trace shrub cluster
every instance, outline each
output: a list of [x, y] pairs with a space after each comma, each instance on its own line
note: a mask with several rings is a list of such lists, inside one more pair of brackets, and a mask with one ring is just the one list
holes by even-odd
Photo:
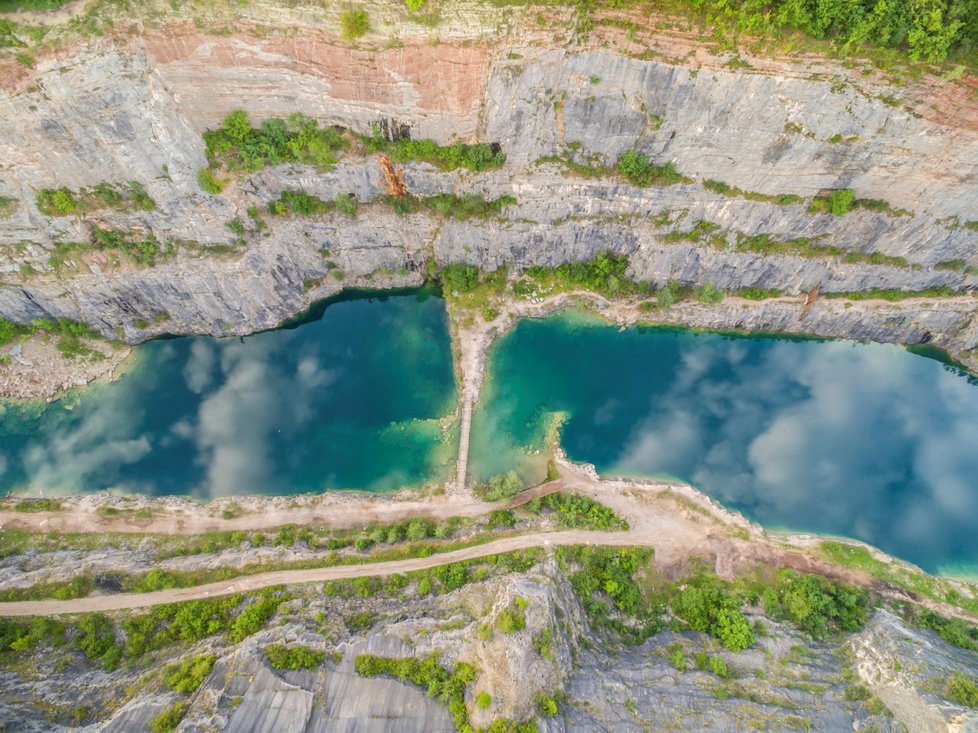
[[0, 348], [16, 339], [36, 334], [48, 334], [58, 337], [58, 348], [61, 353], [68, 357], [81, 354], [89, 350], [81, 344], [80, 339], [101, 339], [100, 335], [84, 323], [67, 319], [50, 320], [46, 319], [35, 319], [28, 325], [17, 324], [0, 318]]
[[523, 481], [517, 473], [518, 472], [512, 470], [505, 474], [499, 474], [490, 478], [485, 486], [479, 487], [476, 490], [483, 500], [491, 502], [506, 500], [512, 498], [521, 492], [525, 487]]
[[630, 183], [638, 187], [661, 186], [692, 182], [691, 180], [678, 172], [671, 161], [661, 166], [653, 164], [649, 157], [634, 150], [626, 150], [618, 159], [616, 166], [617, 172]]
[[[602, 251], [589, 261], [565, 263], [556, 267], [532, 266], [526, 270], [526, 274], [541, 286], [556, 289], [586, 289], [611, 297], [645, 292], [649, 289], [647, 285], [638, 283], [629, 278], [626, 273], [629, 266], [629, 259], [627, 255]], [[518, 281], [514, 286], [514, 292], [521, 293], [517, 291]]]
[[525, 507], [533, 512], [549, 511], [555, 513], [557, 521], [562, 526], [573, 529], [585, 529], [611, 531], [628, 530], [628, 523], [607, 506], [587, 497], [557, 492], [531, 501]]
[[209, 675], [216, 660], [216, 656], [212, 654], [183, 659], [179, 662], [169, 665], [164, 670], [164, 683], [174, 691], [180, 693], [193, 693]]
[[[428, 696], [437, 698], [447, 706], [459, 733], [477, 733], [476, 729], [471, 725], [465, 702], [466, 686], [475, 680], [477, 672], [475, 668], [464, 662], [457, 662], [453, 671], [442, 666], [437, 655], [431, 655], [422, 659], [410, 658], [392, 658], [369, 655], [358, 655], [355, 660], [355, 669], [361, 676], [372, 677], [386, 675], [402, 681], [414, 684], [426, 690]], [[478, 733], [534, 733], [538, 730], [536, 724], [531, 721], [520, 723], [505, 718], [494, 722], [487, 728], [479, 729]]]
[[287, 646], [279, 644], [270, 644], [264, 649], [270, 664], [277, 670], [313, 670], [325, 661], [325, 652], [304, 646]]
[[749, 648], [754, 642], [754, 633], [748, 621], [740, 609], [741, 600], [727, 591], [719, 581], [709, 577], [703, 576], [694, 580], [673, 599], [672, 606], [673, 614], [681, 618], [694, 630], [704, 632], [717, 639], [730, 651], [739, 651]]
[[817, 39], [830, 38], [841, 42], [846, 49], [867, 44], [905, 50], [911, 59], [932, 62], [944, 61], [954, 51], [964, 56], [973, 52], [978, 44], [978, 4], [973, 0], [940, 0], [933, 2], [917, 2], [913, 0], [778, 0], [763, 5], [749, 0], [691, 0], [692, 5], [704, 11], [708, 21], [724, 26], [732, 24], [742, 32], [770, 32], [782, 27], [797, 30]]
[[[221, 168], [234, 172], [256, 172], [267, 166], [289, 162], [314, 165], [323, 170], [329, 170], [335, 164], [337, 153], [348, 147], [348, 142], [342, 137], [340, 129], [335, 127], [320, 127], [317, 121], [298, 113], [290, 115], [287, 119], [271, 118], [264, 120], [258, 128], [252, 127], [246, 112], [238, 110], [228, 115], [217, 130], [206, 130], [203, 134], [210, 171]], [[212, 193], [218, 193], [221, 185], [212, 172], [200, 175], [201, 184]]]
[[869, 598], [866, 591], [852, 586], [835, 583], [821, 576], [800, 574], [792, 570], [781, 570], [778, 574], [775, 582], [763, 590], [761, 597], [767, 614], [774, 619], [786, 619], [815, 638], [822, 638], [832, 631], [852, 632], [860, 630], [866, 623], [870, 608]]
[[626, 642], [638, 643], [657, 633], [660, 627], [656, 609], [649, 608], [633, 578], [634, 574], [652, 555], [650, 550], [635, 548], [612, 549], [600, 547], [578, 547], [558, 548], [558, 556], [565, 562], [570, 561], [581, 568], [570, 576], [572, 586], [593, 625], [608, 628], [619, 633]]
[[479, 172], [501, 168], [507, 158], [498, 145], [482, 143], [473, 144], [459, 143], [443, 146], [429, 139], [413, 140], [405, 137], [395, 141], [387, 141], [376, 128], [371, 136], [361, 136], [360, 140], [369, 153], [385, 153], [396, 163], [415, 161], [428, 163], [448, 172], [461, 168]]
[[57, 189], [40, 189], [35, 197], [39, 211], [46, 216], [63, 216], [106, 209], [150, 211], [155, 210], [156, 204], [146, 191], [142, 184], [136, 181], [131, 181], [124, 186], [103, 183], [95, 186], [74, 191], [65, 187]]

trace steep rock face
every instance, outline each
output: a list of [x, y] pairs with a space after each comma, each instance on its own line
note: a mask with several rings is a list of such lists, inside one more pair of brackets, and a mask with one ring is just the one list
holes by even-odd
[[[75, 54], [41, 60], [32, 78], [1, 90], [0, 153], [6, 164], [0, 195], [19, 199], [19, 209], [0, 223], [1, 316], [19, 321], [52, 316], [83, 319], [108, 336], [135, 342], [161, 332], [237, 334], [270, 327], [344, 286], [420, 283], [424, 262], [468, 261], [487, 268], [580, 261], [606, 249], [631, 255], [633, 275], [658, 287], [673, 279], [731, 289], [762, 286], [791, 292], [976, 287], [978, 231], [962, 225], [974, 218], [978, 172], [978, 132], [965, 126], [941, 125], [893, 103], [882, 88], [840, 69], [812, 78], [802, 65], [733, 71], [721, 66], [697, 68], [588, 50], [573, 54], [525, 44], [418, 43], [372, 52], [351, 50], [314, 31], [295, 38], [209, 35], [181, 25], [122, 43], [83, 46]], [[460, 221], [422, 214], [398, 218], [385, 205], [364, 206], [354, 221], [339, 215], [310, 219], [269, 217], [266, 231], [248, 233], [240, 244], [225, 225], [253, 206], [261, 211], [284, 190], [301, 189], [325, 198], [348, 192], [366, 203], [385, 191], [376, 160], [349, 156], [330, 173], [283, 165], [237, 181], [218, 197], [202, 192], [195, 176], [205, 162], [200, 132], [238, 106], [260, 118], [298, 111], [364, 132], [373, 124], [444, 142], [459, 138], [499, 142], [509, 157], [504, 169], [490, 173], [442, 172], [427, 165], [405, 165], [407, 187], [418, 195], [440, 192], [516, 197], [499, 219]], [[33, 199], [38, 188], [139, 180], [158, 204], [155, 211], [50, 218], [40, 214]], [[98, 254], [74, 257], [76, 267], [53, 271], [48, 260], [58, 242], [87, 241], [92, 224], [153, 235], [176, 244], [177, 256], [148, 269]], [[787, 205], [720, 195], [701, 186], [707, 177], [769, 195], [793, 193], [809, 199], [823, 189], [848, 187], [908, 212], [898, 216], [858, 209], [843, 217], [807, 214], [807, 203]], [[543, 157], [564, 156], [608, 166], [631, 147], [696, 179], [679, 185], [639, 189], [612, 177], [582, 178]], [[766, 234], [775, 240], [805, 239], [854, 257], [766, 253], [735, 246], [743, 237]], [[891, 316], [864, 312], [876, 325], [849, 333], [840, 326], [814, 332], [912, 342], [925, 340], [925, 330], [889, 326]], [[961, 306], [948, 309], [935, 342], [963, 353], [977, 345]], [[723, 248], [692, 231], [701, 219], [727, 238]], [[772, 329], [783, 321], [764, 309], [748, 321]], [[720, 310], [698, 324], [733, 326]], [[896, 258], [873, 265], [864, 257], [872, 252]], [[955, 269], [934, 266], [964, 260]]]

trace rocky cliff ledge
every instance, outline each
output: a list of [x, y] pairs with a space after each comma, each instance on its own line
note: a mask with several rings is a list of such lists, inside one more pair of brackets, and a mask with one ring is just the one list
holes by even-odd
[[[336, 18], [318, 8], [240, 5], [187, 21], [162, 7], [129, 8], [109, 33], [91, 40], [70, 29], [34, 54], [33, 68], [8, 57], [0, 62], [0, 197], [8, 202], [0, 222], [0, 316], [18, 322], [57, 316], [86, 322], [105, 336], [135, 343], [162, 332], [240, 334], [271, 327], [343, 286], [419, 283], [426, 265], [465, 261], [487, 269], [584, 260], [604, 249], [629, 255], [632, 275], [659, 288], [674, 278], [692, 286], [709, 282], [722, 289], [765, 288], [791, 293], [896, 290], [965, 294], [878, 306], [821, 300], [805, 312], [767, 303], [677, 310], [666, 318], [707, 326], [799, 331], [912, 343], [933, 341], [973, 366], [978, 335], [970, 293], [978, 284], [978, 108], [970, 75], [952, 81], [873, 67], [869, 62], [739, 56], [721, 52], [689, 30], [623, 32], [624, 17], [597, 24], [586, 40], [553, 35], [574, 13], [551, 9], [534, 21], [529, 10], [451, 4], [434, 30], [396, 6], [370, 5], [372, 31], [356, 48], [336, 38]], [[347, 154], [327, 173], [308, 166], [281, 165], [236, 179], [218, 196], [202, 191], [196, 173], [207, 164], [201, 133], [240, 107], [255, 121], [298, 112], [355, 131], [498, 144], [507, 157], [501, 170], [445, 172], [423, 162], [404, 165], [404, 182], [414, 195], [449, 193], [515, 198], [498, 216], [460, 220], [429, 213], [398, 215], [375, 201], [387, 191], [377, 156]], [[35, 199], [39, 189], [139, 182], [157, 204], [154, 211], [110, 211], [64, 216], [42, 214]], [[174, 254], [147, 267], [94, 251], [57, 260], [67, 243], [91, 240], [93, 226], [149, 236], [173, 248]], [[268, 217], [261, 231], [228, 229], [291, 189], [328, 199], [352, 193], [362, 205], [355, 219], [336, 212], [313, 217]], [[677, 168], [683, 183], [637, 188], [613, 173], [616, 159], [631, 148]], [[840, 216], [809, 212], [810, 200], [844, 188], [871, 204]], [[760, 241], [816, 243], [806, 251], [750, 246]]]

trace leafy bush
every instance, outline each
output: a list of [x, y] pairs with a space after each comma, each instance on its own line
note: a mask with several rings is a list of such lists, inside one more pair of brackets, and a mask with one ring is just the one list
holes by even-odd
[[581, 262], [565, 263], [555, 268], [540, 266], [534, 266], [527, 269], [526, 274], [541, 286], [559, 289], [582, 289], [591, 290], [610, 297], [647, 291], [647, 287], [633, 281], [626, 274], [629, 264], [628, 256], [605, 252], [599, 252], [592, 260]]
[[[314, 165], [323, 170], [329, 170], [336, 162], [336, 153], [346, 148], [348, 144], [343, 138], [339, 129], [334, 127], [320, 128], [317, 121], [297, 113], [287, 119], [277, 118], [265, 119], [258, 128], [253, 128], [245, 111], [237, 110], [228, 115], [217, 130], [206, 130], [203, 134], [209, 166], [208, 172], [199, 174], [204, 189], [217, 194], [222, 186], [211, 171], [220, 167], [233, 172], [255, 172], [267, 166], [289, 162]], [[204, 179], [216, 181], [219, 190], [210, 190]]]
[[619, 174], [634, 186], [645, 187], [656, 185], [671, 185], [691, 181], [676, 170], [674, 163], [669, 162], [662, 166], [654, 165], [648, 157], [634, 150], [627, 150], [618, 159], [616, 168]]
[[833, 191], [828, 197], [817, 197], [813, 199], [808, 209], [809, 213], [830, 213], [835, 216], [839, 217], [843, 216], [853, 209], [856, 200], [853, 189], [838, 189]]
[[340, 17], [341, 33], [342, 37], [346, 40], [352, 40], [363, 36], [369, 31], [369, 17], [367, 11], [362, 10], [347, 10], [341, 13]]
[[555, 512], [559, 525], [573, 529], [587, 529], [612, 531], [629, 529], [628, 523], [617, 515], [608, 507], [587, 497], [556, 492], [534, 500], [527, 504], [527, 509], [534, 512], [547, 511]]
[[180, 693], [193, 693], [209, 675], [216, 660], [216, 655], [209, 654], [181, 660], [182, 661], [167, 666], [164, 671], [164, 683], [174, 691]]
[[179, 701], [168, 707], [155, 718], [151, 721], [150, 726], [151, 733], [172, 733], [177, 728], [189, 709], [189, 703], [186, 701]]
[[375, 130], [372, 136], [361, 136], [360, 139], [369, 153], [386, 153], [394, 163], [401, 163], [410, 161], [427, 162], [447, 172], [461, 168], [479, 172], [501, 168], [507, 158], [498, 145], [482, 143], [473, 144], [459, 143], [442, 146], [429, 139], [413, 140], [405, 137], [395, 141], [389, 141], [380, 135], [379, 130]]
[[38, 192], [36, 198], [37, 206], [40, 212], [48, 216], [66, 216], [75, 213], [79, 207], [78, 202], [71, 190], [64, 188], [58, 189], [43, 189]]
[[261, 630], [282, 603], [289, 598], [283, 595], [274, 595], [266, 590], [255, 601], [250, 604], [235, 618], [230, 630], [230, 636], [233, 642], [237, 643], [249, 636]]
[[803, 575], [791, 570], [783, 570], [778, 573], [776, 581], [764, 598], [766, 612], [774, 618], [785, 618], [816, 638], [822, 638], [832, 629], [849, 632], [857, 631], [865, 625], [869, 611], [869, 599], [865, 590], [842, 584], [837, 584], [823, 577], [811, 575]]
[[559, 705], [556, 699], [552, 696], [545, 693], [538, 693], [536, 700], [538, 709], [543, 717], [555, 717], [559, 711]]
[[917, 623], [921, 626], [935, 631], [945, 642], [961, 648], [978, 651], [978, 628], [967, 623], [960, 619], [950, 619], [946, 618], [926, 609], [922, 609], [917, 619]]
[[485, 691], [481, 691], [477, 696], [475, 700], [476, 705], [481, 709], [487, 709], [491, 705], [492, 699], [491, 695]]
[[697, 301], [701, 303], [713, 305], [719, 304], [725, 296], [724, 291], [716, 288], [712, 282], [708, 282], [694, 292], [694, 296]]
[[508, 473], [496, 475], [490, 478], [486, 486], [480, 489], [481, 496], [485, 501], [492, 502], [510, 499], [520, 493], [524, 488], [523, 481], [515, 471], [509, 471]]
[[112, 622], [103, 614], [93, 613], [84, 615], [78, 620], [75, 630], [74, 646], [90, 661], [100, 663], [106, 670], [111, 671], [117, 668], [122, 656], [122, 648], [118, 643]]
[[131, 589], [134, 592], [151, 592], [160, 590], [173, 588], [177, 586], [177, 581], [174, 575], [166, 571], [154, 568], [134, 582]]
[[678, 280], [670, 280], [666, 287], [656, 292], [656, 303], [659, 308], [663, 310], [667, 310], [671, 307], [685, 298], [688, 291], [681, 284]]
[[748, 621], [740, 610], [740, 601], [725, 590], [720, 581], [704, 576], [693, 581], [673, 599], [672, 607], [673, 613], [687, 622], [692, 629], [707, 633], [717, 639], [730, 651], [739, 651], [749, 648], [754, 642], [754, 634]]
[[0, 653], [11, 651], [17, 652], [31, 649], [42, 644], [57, 646], [64, 644], [66, 635], [66, 628], [62, 623], [46, 617], [37, 617], [27, 621], [0, 618]]
[[514, 603], [508, 606], [501, 611], [497, 619], [496, 626], [499, 631], [506, 634], [514, 633], [525, 629], [525, 612], [526, 601], [518, 597]]
[[325, 652], [304, 646], [286, 646], [279, 644], [272, 644], [265, 647], [265, 652], [270, 664], [276, 669], [303, 670], [315, 669], [325, 661]]

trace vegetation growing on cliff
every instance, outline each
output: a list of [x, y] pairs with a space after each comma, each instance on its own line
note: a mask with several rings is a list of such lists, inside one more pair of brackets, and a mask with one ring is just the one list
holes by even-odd
[[812, 199], [808, 209], [808, 213], [829, 213], [840, 218], [856, 208], [860, 208], [894, 217], [901, 216], [913, 216], [908, 210], [895, 208], [887, 202], [881, 199], [866, 199], [856, 198], [855, 193], [852, 189], [838, 189], [825, 196], [817, 196]]
[[144, 234], [111, 230], [95, 226], [92, 230], [92, 242], [69, 242], [57, 244], [49, 260], [49, 265], [56, 270], [63, 269], [73, 253], [87, 251], [108, 251], [119, 252], [135, 264], [146, 267], [154, 266], [159, 259], [172, 256], [175, 250], [173, 242], [161, 243], [152, 232]]
[[[218, 129], [205, 131], [203, 135], [210, 172], [222, 168], [231, 172], [256, 172], [267, 166], [290, 162], [313, 165], [322, 170], [329, 170], [335, 164], [338, 153], [350, 145], [337, 127], [320, 127], [317, 121], [296, 112], [286, 118], [267, 118], [256, 128], [252, 126], [246, 111], [236, 110], [227, 116]], [[201, 183], [206, 187], [215, 176], [211, 173], [201, 175]]]
[[346, 40], [353, 40], [364, 36], [369, 30], [369, 17], [367, 11], [362, 9], [347, 9], [340, 13], [340, 24], [342, 37]]
[[401, 138], [390, 142], [381, 135], [379, 130], [375, 128], [371, 136], [364, 135], [358, 136], [367, 153], [382, 153], [388, 155], [394, 163], [413, 161], [429, 163], [445, 171], [450, 171], [462, 168], [478, 172], [501, 168], [505, 164], [506, 156], [498, 145], [482, 143], [473, 144], [459, 143], [442, 146], [429, 139], [419, 139]]
[[316, 650], [306, 646], [297, 645], [287, 646], [280, 644], [271, 644], [265, 647], [265, 652], [270, 664], [277, 670], [313, 670], [325, 661], [325, 653], [320, 650]]
[[7, 218], [13, 215], [19, 209], [19, 201], [16, 199], [8, 197], [0, 196], [0, 219]]
[[75, 191], [65, 188], [39, 190], [36, 196], [37, 209], [46, 216], [65, 216], [104, 210], [141, 211], [153, 211], [156, 207], [155, 201], [148, 194], [142, 184], [136, 181], [131, 181], [125, 185], [103, 183], [96, 186]]
[[706, 190], [725, 196], [780, 205], [789, 205], [803, 202], [805, 197], [795, 194], [766, 194], [742, 189], [717, 180], [707, 179], [701, 183]]
[[68, 319], [35, 319], [28, 325], [17, 324], [0, 317], [0, 347], [12, 342], [17, 339], [21, 339], [38, 334], [46, 334], [58, 338], [57, 348], [65, 357], [70, 358], [81, 356], [88, 356], [96, 359], [102, 357], [101, 353], [93, 350], [84, 345], [80, 339], [100, 340], [101, 336], [86, 324]]
[[358, 674], [365, 677], [387, 676], [416, 685], [426, 690], [429, 697], [436, 697], [446, 705], [460, 733], [505, 733], [536, 733], [538, 727], [531, 721], [520, 723], [505, 719], [495, 721], [487, 728], [476, 729], [471, 725], [465, 701], [466, 687], [478, 677], [476, 668], [464, 662], [457, 662], [453, 670], [442, 666], [438, 655], [430, 655], [422, 659], [383, 657], [366, 654], [355, 657], [355, 668]]
[[775, 0], [771, 3], [760, 4], [751, 0], [684, 0], [679, 5], [698, 9], [707, 23], [730, 32], [741, 32], [753, 35], [775, 35], [784, 29], [797, 30], [815, 39], [829, 39], [840, 45], [843, 54], [870, 45], [898, 49], [905, 52], [913, 60], [939, 62], [953, 56], [964, 59], [978, 49], [978, 4], [973, 0], [934, 0], [926, 3], [913, 0]]
[[620, 155], [614, 167], [594, 162], [600, 157], [581, 154], [590, 161], [582, 164], [575, 159], [575, 154], [580, 152], [577, 148], [569, 148], [562, 156], [546, 156], [536, 159], [535, 164], [554, 163], [561, 165], [571, 173], [588, 178], [618, 176], [637, 187], [665, 186], [683, 183], [692, 183], [693, 179], [681, 174], [671, 160], [661, 165], [654, 164], [648, 156], [633, 149], [627, 150]]
[[537, 513], [545, 511], [553, 512], [559, 525], [573, 529], [586, 529], [604, 531], [623, 531], [629, 528], [628, 522], [620, 517], [610, 508], [588, 497], [558, 492], [533, 500], [526, 505], [527, 511]]

